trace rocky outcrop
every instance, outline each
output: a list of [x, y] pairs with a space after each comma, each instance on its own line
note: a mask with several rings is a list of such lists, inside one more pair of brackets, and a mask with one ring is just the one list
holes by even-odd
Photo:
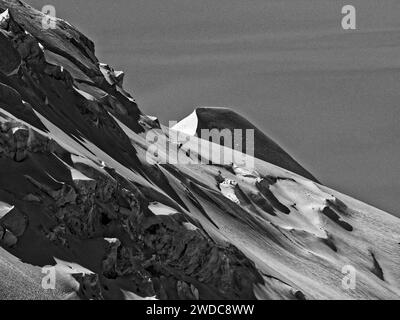
[[18, 241], [18, 238], [9, 230], [0, 225], [0, 245], [5, 247], [7, 248], [12, 247], [16, 245]]
[[[102, 282], [106, 279], [129, 279], [131, 291], [143, 297], [155, 296], [160, 299], [193, 299], [216, 298], [247, 299], [254, 298], [253, 284], [263, 281], [255, 267], [241, 252], [231, 245], [222, 246], [215, 243], [203, 233], [195, 229], [190, 230], [184, 226], [182, 218], [172, 218], [152, 215], [146, 210], [147, 202], [141, 192], [111, 170], [110, 174], [102, 172], [82, 163], [77, 163], [75, 167], [85, 178], [61, 183], [59, 189], [40, 181], [29, 175], [25, 175], [26, 180], [35, 188], [35, 193], [26, 194], [23, 198], [24, 202], [42, 204], [51, 211], [55, 222], [54, 226], [40, 228], [42, 236], [54, 245], [69, 250], [71, 239], [76, 238], [80, 240], [115, 237], [115, 241], [110, 242], [105, 252], [100, 273], [90, 277], [84, 276], [80, 277], [81, 285], [78, 295], [82, 298], [98, 299], [103, 298]], [[3, 122], [0, 134], [1, 156], [20, 163], [37, 153], [49, 156], [54, 153], [64, 158], [69, 153], [53, 141], [19, 123], [12, 122]], [[2, 244], [11, 247], [16, 245], [19, 237], [23, 235], [28, 222], [20, 213], [16, 212], [8, 219], [2, 219]]]
[[111, 243], [106, 257], [103, 261], [104, 276], [112, 278], [128, 276], [132, 277], [137, 285], [145, 296], [155, 296], [162, 299], [172, 298], [189, 299], [209, 298], [232, 299], [249, 299], [254, 298], [253, 283], [263, 283], [262, 279], [255, 267], [239, 250], [232, 246], [219, 246], [196, 231], [188, 230], [174, 220], [157, 217], [152, 217], [145, 220], [135, 243], [135, 247], [127, 247], [118, 242]]

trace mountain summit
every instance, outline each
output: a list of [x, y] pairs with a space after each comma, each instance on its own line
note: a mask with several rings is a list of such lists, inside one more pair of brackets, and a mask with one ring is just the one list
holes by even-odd
[[[316, 179], [281, 148], [244, 118], [229, 110], [200, 108], [187, 120], [170, 129], [140, 111], [134, 99], [123, 87], [123, 74], [96, 59], [94, 43], [64, 20], [56, 19], [55, 29], [42, 28], [43, 14], [18, 0], [0, 0], [0, 299], [400, 299], [400, 219], [367, 205], [318, 183]], [[236, 129], [254, 129], [254, 156], [242, 154], [253, 166], [235, 162], [221, 164], [210, 161], [210, 150], [218, 150], [219, 144], [201, 138], [200, 129]], [[183, 139], [184, 144], [172, 138], [175, 134]], [[171, 155], [180, 161], [171, 162]]]
[[[254, 134], [254, 144], [252, 153], [256, 158], [273, 164], [298, 174], [308, 179], [318, 182], [316, 178], [309, 172], [305, 169], [275, 142], [266, 135], [249, 121], [236, 112], [228, 108], [208, 107], [199, 107], [190, 115], [174, 126], [174, 130], [178, 130], [201, 137], [201, 130], [211, 130], [215, 129], [222, 131], [227, 129], [231, 131], [238, 130], [244, 132], [247, 130], [253, 130]], [[243, 150], [246, 150], [246, 137], [243, 133], [240, 143]]]

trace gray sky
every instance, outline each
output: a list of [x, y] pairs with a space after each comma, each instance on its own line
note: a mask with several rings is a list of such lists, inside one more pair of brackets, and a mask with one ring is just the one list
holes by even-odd
[[[400, 125], [400, 0], [202, 0], [29, 0], [28, 3], [39, 9], [46, 4], [55, 5], [58, 16], [69, 21], [94, 41], [98, 59], [126, 72], [125, 88], [134, 94], [144, 112], [151, 115], [156, 115], [166, 124], [171, 120], [179, 120], [201, 105], [231, 107], [238, 111], [276, 140], [292, 155], [324, 183], [359, 199], [400, 216], [400, 169]], [[357, 10], [357, 31], [345, 31], [341, 29], [341, 7], [347, 4], [353, 4]]]

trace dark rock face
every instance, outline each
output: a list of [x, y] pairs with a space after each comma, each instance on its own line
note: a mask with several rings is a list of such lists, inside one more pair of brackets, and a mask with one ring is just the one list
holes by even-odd
[[136, 285], [136, 292], [144, 296], [155, 296], [162, 299], [197, 299], [201, 298], [238, 299], [249, 299], [254, 298], [252, 283], [263, 281], [252, 264], [234, 247], [227, 248], [216, 246], [213, 242], [194, 231], [187, 231], [172, 220], [161, 221], [153, 218], [147, 224], [147, 228], [142, 230], [134, 247], [127, 247], [118, 242], [111, 243], [107, 255], [103, 262], [103, 275], [108, 278], [129, 277]]
[[9, 74], [16, 70], [20, 65], [21, 63], [21, 59], [18, 52], [14, 47], [8, 40], [6, 36], [2, 33], [0, 33], [0, 55], [3, 57], [0, 62], [0, 70], [5, 74]]

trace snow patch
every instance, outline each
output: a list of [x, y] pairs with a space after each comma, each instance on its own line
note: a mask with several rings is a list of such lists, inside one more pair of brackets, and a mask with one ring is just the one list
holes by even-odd
[[0, 219], [2, 218], [9, 212], [15, 208], [15, 206], [8, 204], [4, 202], [0, 201]]
[[178, 213], [176, 210], [170, 207], [158, 202], [151, 202], [148, 207], [155, 215], [172, 215]]
[[108, 242], [110, 244], [112, 244], [119, 243], [119, 239], [115, 238], [104, 238], [104, 240]]
[[73, 86], [74, 90], [77, 92], [86, 99], [90, 101], [96, 101], [96, 99], [90, 94]]
[[98, 163], [92, 160], [82, 156], [71, 154], [71, 160], [74, 164], [78, 164], [80, 163], [88, 166], [108, 176], [108, 173], [104, 169], [105, 166], [103, 161], [99, 161]]
[[196, 111], [193, 111], [190, 115], [183, 119], [179, 122], [170, 128], [172, 130], [184, 133], [191, 136], [195, 136], [198, 124], [198, 119]]
[[184, 222], [183, 225], [186, 229], [190, 231], [195, 231], [199, 229], [191, 223], [189, 222]]
[[90, 178], [89, 178], [79, 171], [71, 167], [70, 166], [71, 175], [73, 180], [90, 181], [94, 180]]
[[8, 25], [10, 18], [9, 10], [7, 9], [2, 13], [0, 15], [0, 27], [1, 29], [5, 29], [9, 26]]
[[148, 115], [146, 115], [150, 120], [154, 121], [158, 121], [158, 118], [154, 116]]
[[92, 271], [76, 263], [72, 262], [68, 262], [54, 257], [54, 259], [56, 262], [56, 266], [57, 270], [68, 274], [95, 274]]
[[14, 134], [19, 131], [22, 130], [26, 130], [26, 128], [22, 126], [15, 126], [17, 127], [13, 127], [11, 130], [13, 134]]
[[71, 174], [72, 180], [77, 181], [81, 180], [82, 181], [92, 181], [94, 180], [90, 178], [85, 175], [81, 172], [72, 167], [60, 158], [57, 156], [56, 156], [59, 161], [61, 162], [70, 170]]

